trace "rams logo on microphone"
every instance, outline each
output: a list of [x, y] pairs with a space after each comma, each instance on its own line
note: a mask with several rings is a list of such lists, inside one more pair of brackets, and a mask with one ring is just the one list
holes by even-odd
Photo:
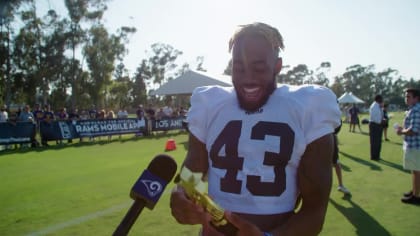
[[142, 184], [143, 183], [147, 190], [147, 192], [150, 197], [154, 197], [158, 195], [163, 189], [163, 187], [158, 181], [146, 180], [141, 180]]

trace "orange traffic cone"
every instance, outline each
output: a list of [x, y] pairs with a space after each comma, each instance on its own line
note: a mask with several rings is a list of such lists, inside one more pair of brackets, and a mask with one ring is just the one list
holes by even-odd
[[166, 143], [165, 151], [171, 151], [176, 149], [176, 144], [174, 139], [168, 139]]

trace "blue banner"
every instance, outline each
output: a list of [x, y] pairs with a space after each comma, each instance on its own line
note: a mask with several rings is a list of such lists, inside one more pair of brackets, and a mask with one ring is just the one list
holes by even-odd
[[[147, 135], [147, 123], [150, 122], [152, 131], [166, 131], [186, 128], [185, 119], [184, 117], [179, 117], [175, 118], [171, 118], [158, 120], [147, 120], [143, 119], [139, 120], [136, 118], [92, 120], [76, 120], [72, 121], [68, 120], [47, 122], [43, 121], [39, 123], [39, 128], [41, 139], [45, 141], [61, 140], [74, 139], [84, 137], [89, 137], [138, 133], [142, 133], [143, 135]], [[0, 123], [0, 144], [6, 144], [29, 143], [35, 141], [36, 129], [34, 124], [30, 122], [6, 122], [4, 123]]]
[[[144, 119], [140, 120], [133, 118], [127, 118], [125, 119], [115, 119], [93, 120], [83, 120], [75, 121], [71, 122], [71, 127], [68, 128], [71, 129], [73, 126], [74, 132], [79, 137], [83, 137], [100, 136], [120, 134], [137, 133], [145, 130], [146, 125], [146, 121]], [[60, 132], [64, 132], [63, 126]], [[68, 133], [73, 133], [71, 130]]]
[[149, 121], [152, 122], [152, 131], [165, 131], [170, 130], [181, 129], [185, 128], [183, 125], [183, 121], [186, 119], [183, 117], [175, 117], [177, 118], [172, 118], [157, 120], [153, 120]]
[[140, 120], [133, 118], [128, 118], [126, 119], [115, 119], [93, 120], [86, 120], [64, 121], [54, 121], [49, 123], [45, 122], [41, 122], [40, 127], [40, 131], [42, 139], [47, 141], [51, 140], [74, 139], [72, 138], [89, 137], [115, 135], [133, 133], [144, 132], [146, 125], [145, 119]]
[[36, 131], [35, 128], [35, 124], [31, 122], [4, 122], [0, 123], [0, 144], [10, 144], [31, 143], [35, 138]]

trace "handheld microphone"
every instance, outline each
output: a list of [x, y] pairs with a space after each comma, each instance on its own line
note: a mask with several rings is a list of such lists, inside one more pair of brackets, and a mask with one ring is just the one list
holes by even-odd
[[156, 156], [150, 163], [146, 170], [142, 174], [133, 186], [130, 193], [130, 197], [134, 200], [134, 202], [113, 234], [115, 236], [127, 235], [129, 231], [143, 209], [145, 206], [151, 210], [152, 210], [162, 194], [167, 184], [171, 181], [175, 174], [177, 169], [177, 165], [173, 158], [167, 155], [162, 154]]

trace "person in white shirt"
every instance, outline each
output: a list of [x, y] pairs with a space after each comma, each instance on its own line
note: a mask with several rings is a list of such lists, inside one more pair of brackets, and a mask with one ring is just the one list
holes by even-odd
[[375, 100], [371, 105], [369, 111], [370, 116], [369, 121], [369, 125], [370, 147], [370, 159], [376, 161], [380, 160], [381, 145], [382, 141], [383, 125], [382, 127], [383, 114], [382, 110], [383, 98], [380, 94], [375, 96]]
[[0, 111], [0, 122], [7, 122], [8, 118], [7, 107], [6, 105], [3, 105]]
[[117, 114], [117, 118], [128, 118], [128, 113], [125, 109], [123, 110], [119, 110]]
[[172, 117], [173, 110], [172, 109], [170, 106], [167, 106], [163, 107], [164, 118], [168, 118]]
[[[7, 105], [3, 105], [0, 110], [0, 123], [4, 123], [8, 121]], [[7, 146], [8, 145], [0, 145], [0, 150], [4, 150]]]

